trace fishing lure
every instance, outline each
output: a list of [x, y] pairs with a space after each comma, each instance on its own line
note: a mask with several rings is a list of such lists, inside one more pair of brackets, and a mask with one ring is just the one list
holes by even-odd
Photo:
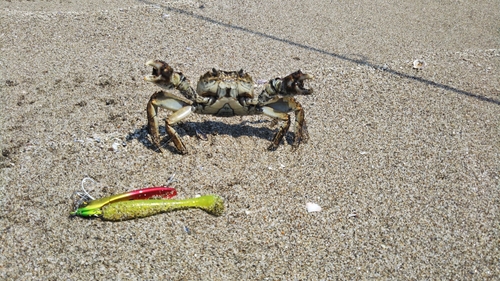
[[192, 208], [196, 208], [201, 209], [215, 216], [223, 215], [224, 209], [223, 199], [216, 195], [205, 195], [200, 197], [176, 200], [165, 200], [159, 199], [123, 201], [103, 206], [101, 214], [102, 219], [112, 221], [120, 221], [127, 220], [155, 215], [161, 213]]
[[74, 211], [70, 213], [72, 216], [91, 217], [100, 217], [105, 220], [114, 221], [120, 221], [151, 216], [160, 213], [191, 208], [196, 208], [201, 209], [213, 215], [218, 216], [222, 215], [224, 211], [223, 199], [216, 195], [207, 195], [199, 197], [178, 200], [150, 199], [159, 197], [168, 199], [177, 195], [177, 191], [173, 188], [169, 187], [152, 187], [144, 189], [135, 190], [124, 193], [90, 201], [89, 203], [85, 203], [80, 206]]
[[160, 187], [151, 187], [127, 192], [99, 199], [93, 200], [88, 203], [84, 203], [78, 206], [76, 210], [70, 213], [73, 216], [91, 217], [92, 216], [102, 216], [102, 208], [107, 205], [122, 201], [131, 200], [142, 199], [146, 199], [158, 197], [163, 198], [171, 198], [177, 195], [175, 188], [162, 186]]

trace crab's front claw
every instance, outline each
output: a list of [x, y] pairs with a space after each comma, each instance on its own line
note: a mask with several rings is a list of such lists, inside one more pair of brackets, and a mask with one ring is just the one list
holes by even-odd
[[313, 93], [313, 89], [306, 89], [304, 86], [304, 81], [307, 80], [312, 79], [315, 77], [309, 74], [303, 73], [299, 70], [283, 78], [280, 91], [284, 95], [308, 95]]
[[151, 60], [146, 62], [146, 66], [150, 66], [153, 67], [152, 74], [144, 77], [145, 81], [151, 82], [163, 88], [167, 89], [171, 89], [176, 87], [180, 83], [180, 79], [179, 75], [174, 75], [176, 74], [174, 71], [166, 62], [158, 60]]

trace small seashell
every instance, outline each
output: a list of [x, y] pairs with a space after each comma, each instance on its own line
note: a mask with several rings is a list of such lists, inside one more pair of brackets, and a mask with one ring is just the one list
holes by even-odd
[[426, 66], [426, 62], [422, 60], [418, 60], [418, 59], [413, 62], [413, 69], [421, 70], [422, 69]]
[[348, 219], [349, 218], [357, 217], [357, 214], [356, 213], [352, 213], [348, 215]]
[[308, 202], [307, 204], [306, 202], [306, 207], [308, 212], [320, 212], [322, 209], [319, 205], [314, 203]]
[[116, 142], [115, 141], [112, 145], [112, 151], [117, 152], [118, 150], [118, 148], [120, 144]]

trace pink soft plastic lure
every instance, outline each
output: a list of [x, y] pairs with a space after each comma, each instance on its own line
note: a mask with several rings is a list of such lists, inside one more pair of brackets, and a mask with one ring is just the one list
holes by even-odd
[[117, 202], [130, 200], [145, 199], [155, 198], [156, 197], [169, 199], [177, 195], [177, 192], [175, 188], [162, 186], [160, 187], [152, 187], [136, 190], [131, 191], [99, 199], [93, 200], [83, 206], [79, 207], [76, 211], [70, 213], [71, 215], [76, 216], [88, 217], [95, 216], [102, 216], [102, 207]]

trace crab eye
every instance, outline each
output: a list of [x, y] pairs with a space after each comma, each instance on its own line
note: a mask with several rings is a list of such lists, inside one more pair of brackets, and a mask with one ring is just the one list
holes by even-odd
[[158, 69], [154, 68], [153, 67], [152, 74], [154, 76], [158, 76]]

